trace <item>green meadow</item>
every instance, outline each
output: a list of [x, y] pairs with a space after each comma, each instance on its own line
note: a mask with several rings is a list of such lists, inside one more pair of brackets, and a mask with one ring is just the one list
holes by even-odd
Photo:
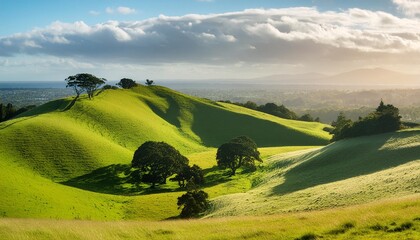
[[[419, 237], [420, 155], [420, 128], [329, 143], [331, 136], [323, 130], [327, 125], [319, 123], [288, 120], [237, 106], [193, 97], [158, 86], [139, 86], [129, 90], [108, 90], [98, 93], [92, 101], [83, 96], [74, 103], [72, 98], [55, 100], [0, 124], [0, 217], [0, 239], [87, 239], [147, 238], [152, 239], [190, 239], [194, 236], [209, 239], [271, 239], [275, 238], [298, 239], [350, 239], [355, 236], [387, 239]], [[191, 164], [197, 164], [204, 170], [206, 182], [203, 188], [209, 195], [212, 206], [203, 219], [186, 221], [170, 220], [179, 214], [176, 204], [177, 198], [185, 192], [173, 181], [152, 190], [147, 184], [134, 184], [129, 181], [131, 159], [138, 146], [149, 140], [167, 142], [189, 158]], [[234, 176], [229, 176], [228, 171], [217, 169], [215, 157], [218, 146], [238, 135], [247, 135], [256, 141], [264, 161], [254, 172], [240, 171]]]

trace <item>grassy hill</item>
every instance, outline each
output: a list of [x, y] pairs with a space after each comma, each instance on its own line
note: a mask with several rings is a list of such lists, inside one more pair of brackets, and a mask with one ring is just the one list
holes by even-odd
[[[322, 130], [326, 126], [322, 124], [287, 120], [226, 103], [217, 103], [189, 96], [158, 86], [148, 87], [141, 86], [130, 90], [107, 90], [97, 95], [93, 101], [83, 98], [73, 103], [71, 98], [58, 100], [48, 103], [7, 122], [0, 123], [0, 217], [0, 239], [26, 238], [47, 239], [59, 238], [64, 239], [84, 238], [99, 239], [145, 238], [158, 239], [225, 238], [232, 239], [270, 239], [274, 238], [297, 239], [350, 239], [355, 237], [373, 239], [417, 238], [420, 225], [419, 207], [420, 185], [420, 129], [416, 129], [340, 141], [326, 146], [330, 136]], [[184, 192], [172, 181], [153, 190], [144, 184], [136, 185], [126, 182], [133, 151], [147, 140], [165, 141], [177, 148], [190, 159], [190, 164], [197, 164], [203, 168], [207, 182], [204, 186], [212, 201], [212, 208], [205, 219], [198, 221], [176, 221], [152, 222], [144, 220], [160, 220], [179, 215], [175, 200]], [[231, 177], [216, 167], [215, 155], [217, 146], [237, 135], [248, 135], [257, 142], [264, 161], [255, 172], [240, 171], [236, 176]], [[37, 220], [11, 218], [74, 219], [81, 220], [143, 220], [140, 222], [114, 222]]]
[[293, 211], [313, 210], [358, 204], [388, 198], [415, 194], [419, 198], [420, 188], [420, 129], [414, 129], [394, 133], [390, 133], [339, 141], [322, 148], [300, 151], [274, 156], [266, 161], [267, 166], [258, 186], [247, 192], [222, 196], [213, 201], [215, 207], [212, 216], [262, 215]]
[[[135, 218], [160, 219], [176, 215], [178, 211], [175, 204], [177, 196], [182, 195], [172, 183], [157, 192], [149, 192], [145, 196], [142, 188], [136, 192], [126, 192], [126, 184], [117, 185], [119, 175], [123, 174], [117, 166], [127, 167], [131, 160], [134, 150], [144, 142], [149, 140], [169, 142], [184, 154], [191, 155], [192, 162], [200, 164], [214, 181], [210, 181], [208, 187], [212, 197], [249, 190], [252, 184], [245, 178], [233, 182], [228, 180], [216, 181], [224, 173], [215, 169], [215, 147], [237, 135], [247, 135], [255, 139], [260, 147], [287, 146], [303, 146], [287, 148], [287, 152], [310, 145], [322, 145], [328, 143], [329, 135], [321, 130], [326, 126], [318, 123], [310, 123], [279, 119], [272, 116], [224, 104], [217, 103], [185, 95], [166, 88], [156, 86], [150, 87], [140, 86], [130, 90], [107, 90], [97, 95], [93, 101], [82, 97], [74, 103], [71, 98], [58, 100], [48, 103], [7, 122], [0, 123], [0, 174], [2, 178], [0, 189], [3, 193], [0, 199], [0, 215], [12, 217], [23, 217], [101, 219], [116, 219]], [[98, 174], [115, 177], [93, 183], [91, 179], [99, 179]], [[82, 176], [92, 176], [88, 181], [81, 181]], [[140, 195], [133, 197], [120, 195]], [[66, 182], [68, 186], [58, 183]]]

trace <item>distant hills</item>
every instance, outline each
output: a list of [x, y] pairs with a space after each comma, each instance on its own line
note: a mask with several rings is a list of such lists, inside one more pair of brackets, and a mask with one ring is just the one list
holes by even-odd
[[254, 83], [274, 84], [295, 85], [321, 85], [344, 86], [354, 86], [369, 87], [374, 86], [390, 88], [416, 87], [420, 87], [420, 75], [415, 75], [402, 73], [380, 68], [367, 69], [359, 69], [334, 75], [326, 75], [318, 73], [310, 73], [291, 75], [279, 74], [281, 75], [274, 75], [252, 79]]

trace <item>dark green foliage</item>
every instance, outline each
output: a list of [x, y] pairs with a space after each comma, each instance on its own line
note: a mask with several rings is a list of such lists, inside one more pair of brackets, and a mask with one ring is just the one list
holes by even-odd
[[255, 160], [262, 162], [260, 158], [260, 154], [254, 141], [248, 137], [244, 136], [233, 138], [230, 142], [222, 144], [218, 149], [216, 157], [217, 163], [220, 168], [231, 168], [231, 175], [235, 175], [237, 169], [243, 166], [253, 169], [255, 168]]
[[4, 108], [4, 105], [0, 103], [0, 122], [5, 121], [11, 119], [16, 116], [27, 111], [32, 109], [36, 107], [35, 105], [32, 105], [20, 108], [21, 109], [16, 110], [14, 106], [10, 103], [8, 103]]
[[182, 166], [180, 170], [175, 177], [170, 179], [172, 181], [178, 181], [179, 186], [181, 187], [185, 187], [185, 182], [187, 181], [191, 181], [196, 185], [201, 185], [205, 182], [204, 178], [204, 174], [201, 168], [195, 164], [191, 167], [187, 165]]
[[76, 98], [77, 98], [85, 91], [87, 92], [89, 99], [92, 99], [94, 95], [94, 92], [102, 85], [107, 81], [103, 78], [99, 78], [91, 74], [85, 73], [81, 73], [73, 76], [70, 76], [64, 80], [67, 82], [66, 87], [72, 87], [76, 94]]
[[124, 78], [120, 80], [116, 85], [120, 87], [125, 89], [129, 89], [135, 87], [137, 85], [135, 81], [131, 79], [128, 78]]
[[148, 86], [150, 86], [154, 84], [154, 81], [152, 80], [146, 79], [145, 84]]
[[258, 109], [258, 105], [254, 102], [250, 101], [248, 101], [244, 104], [242, 105], [245, 107], [251, 109], [256, 110]]
[[353, 122], [340, 113], [338, 117], [336, 122], [333, 122], [336, 128], [333, 131], [334, 137], [333, 135], [332, 141], [336, 141], [341, 139], [369, 135], [378, 134], [382, 133], [395, 131], [401, 129], [401, 116], [399, 116], [399, 109], [390, 104], [386, 105], [381, 101], [377, 109], [364, 118], [360, 118], [359, 121]]
[[[302, 116], [298, 118], [298, 120], [310, 122], [314, 122], [315, 121], [311, 115], [309, 114], [306, 114], [302, 115]], [[319, 119], [318, 120], [319, 122]]]
[[292, 111], [287, 108], [283, 105], [281, 105], [279, 106], [274, 103], [267, 103], [264, 105], [262, 105], [257, 108], [257, 110], [263, 112], [276, 116], [283, 118], [290, 119], [297, 119], [297, 115]]
[[283, 105], [278, 106], [274, 103], [267, 103], [263, 105], [258, 106], [255, 102], [249, 101], [245, 103], [241, 103], [237, 102], [231, 103], [233, 102], [226, 100], [228, 101], [220, 101], [222, 102], [229, 103], [245, 107], [251, 109], [266, 113], [283, 118], [287, 119], [291, 119], [304, 121], [313, 122], [320, 122], [320, 121], [319, 117], [318, 117], [314, 119], [313, 118], [310, 114], [304, 114], [303, 116], [299, 117], [298, 118], [297, 114], [287, 108]]
[[182, 208], [180, 215], [180, 217], [185, 218], [190, 218], [199, 216], [200, 213], [202, 213], [208, 209], [209, 205], [208, 200], [207, 202], [208, 195], [207, 193], [201, 190], [194, 189], [196, 190], [191, 190], [179, 197], [177, 202], [178, 208]]
[[104, 85], [102, 88], [103, 90], [107, 90], [111, 89], [115, 90], [119, 88], [118, 87], [107, 84], [108, 85]]
[[141, 181], [151, 183], [153, 188], [156, 183], [162, 184], [166, 183], [166, 179], [170, 176], [180, 171], [183, 166], [188, 165], [189, 160], [184, 156], [179, 153], [175, 148], [168, 144], [164, 142], [158, 142], [148, 141], [143, 144], [135, 151], [132, 162], [132, 167], [140, 169], [141, 175]]

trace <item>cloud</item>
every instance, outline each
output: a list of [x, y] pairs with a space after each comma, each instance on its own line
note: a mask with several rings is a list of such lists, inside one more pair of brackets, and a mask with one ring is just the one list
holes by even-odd
[[90, 13], [88, 14], [95, 16], [101, 15], [100, 14], [100, 12], [92, 10], [88, 12]]
[[[141, 21], [124, 22], [110, 21], [90, 26], [83, 22], [68, 23], [56, 22], [45, 28], [0, 38], [0, 56], [33, 55], [31, 56], [43, 55], [87, 60], [106, 63], [133, 64], [160, 64], [183, 63], [214, 65], [224, 65], [241, 63], [241, 65], [266, 64], [310, 65], [327, 67], [333, 64], [364, 64], [364, 62], [395, 64], [405, 62], [417, 65], [420, 61], [420, 36], [419, 21], [415, 19], [400, 18], [384, 12], [377, 12], [360, 9], [351, 9], [340, 12], [321, 12], [314, 8], [289, 8], [285, 9], [252, 9], [231, 13], [202, 15], [195, 14], [171, 17], [163, 15]], [[106, 9], [113, 12], [119, 9]]]
[[132, 8], [120, 6], [121, 7], [114, 8], [116, 9], [109, 7], [108, 6], [105, 10], [106, 13], [111, 14], [117, 13], [120, 14], [127, 15], [136, 13], [136, 10]]
[[416, 0], [393, 0], [393, 3], [397, 5], [398, 9], [400, 10], [406, 15], [410, 17], [420, 17], [420, 1]]

